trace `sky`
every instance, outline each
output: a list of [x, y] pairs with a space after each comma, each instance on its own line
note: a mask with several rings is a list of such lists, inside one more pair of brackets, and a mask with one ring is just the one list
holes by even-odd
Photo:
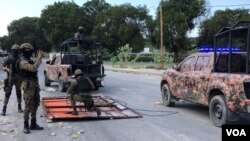
[[[11, 21], [19, 19], [26, 16], [31, 17], [40, 17], [41, 11], [48, 5], [50, 5], [58, 1], [65, 1], [63, 0], [0, 0], [0, 37], [8, 34], [7, 27], [11, 22]], [[250, 8], [250, 0], [206, 0], [211, 9], [211, 11], [210, 15], [213, 15], [214, 11], [219, 9], [222, 10], [226, 8], [230, 8], [232, 9], [237, 8], [241, 8], [243, 4], [248, 4], [243, 7], [248, 8]], [[146, 5], [150, 12], [149, 13], [150, 15], [155, 16], [156, 10], [160, 2], [160, 0], [106, 0], [106, 2], [111, 4], [112, 5], [117, 5], [126, 3], [130, 3], [134, 6], [142, 5]], [[73, 1], [80, 6], [84, 5], [82, 4], [86, 2], [89, 0], [75, 0]], [[188, 35], [192, 36], [197, 36], [197, 28]], [[228, 4], [228, 7], [224, 6]], [[233, 6], [235, 5], [241, 5], [239, 6]], [[213, 6], [219, 6], [217, 7], [211, 7]]]

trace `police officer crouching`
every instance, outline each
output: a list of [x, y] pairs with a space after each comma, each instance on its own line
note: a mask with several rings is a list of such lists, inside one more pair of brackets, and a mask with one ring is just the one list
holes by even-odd
[[[19, 62], [17, 62], [17, 67], [22, 79], [22, 83], [21, 88], [23, 92], [23, 98], [25, 103], [24, 114], [24, 128], [23, 132], [27, 134], [30, 133], [30, 130], [43, 130], [43, 127], [41, 127], [37, 124], [36, 115], [40, 102], [40, 93], [39, 95], [40, 90], [39, 86], [37, 72], [38, 74], [38, 68], [39, 66], [42, 62], [42, 54], [40, 50], [39, 52], [38, 50], [36, 59], [34, 62], [31, 58], [33, 51], [33, 46], [29, 43], [23, 43], [20, 47], [20, 51], [21, 51], [23, 56], [21, 58]], [[29, 124], [29, 116], [31, 116], [31, 123], [29, 127]]]
[[78, 115], [78, 113], [76, 107], [76, 101], [81, 102], [83, 102], [85, 106], [88, 111], [93, 111], [95, 110], [97, 112], [98, 118], [101, 114], [100, 109], [95, 106], [94, 103], [94, 102], [90, 94], [89, 95], [90, 90], [95, 88], [94, 84], [90, 78], [88, 77], [84, 77], [83, 74], [82, 70], [78, 69], [76, 70], [75, 71], [75, 77], [77, 78], [72, 80], [70, 85], [67, 91], [67, 93], [69, 96], [73, 110], [72, 114], [74, 115]]

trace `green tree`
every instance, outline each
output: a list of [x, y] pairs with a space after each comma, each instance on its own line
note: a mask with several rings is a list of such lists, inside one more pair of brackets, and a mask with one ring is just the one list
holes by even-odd
[[73, 37], [79, 26], [83, 26], [84, 30], [84, 33], [89, 34], [89, 30], [87, 28], [89, 23], [86, 22], [86, 18], [85, 14], [81, 8], [76, 4], [71, 2], [56, 2], [52, 5], [48, 5], [45, 9], [42, 10], [41, 16], [39, 21], [39, 25], [44, 33], [45, 33], [46, 38], [52, 43], [53, 47], [55, 50], [59, 50], [59, 47], [62, 42], [68, 38]]
[[9, 37], [8, 39], [8, 36], [2, 36], [4, 37], [0, 37], [0, 44], [1, 42], [0, 46], [1, 44], [1, 49], [4, 50], [5, 50], [9, 51], [11, 46], [12, 46], [12, 42], [11, 44]]
[[245, 21], [250, 20], [250, 16], [249, 11], [248, 9], [237, 9], [233, 10], [227, 9], [225, 10], [219, 10], [214, 13], [214, 17], [213, 15], [211, 18], [204, 21], [201, 24], [199, 32], [198, 44], [214, 45], [212, 44], [214, 43], [213, 40], [214, 36], [221, 28], [226, 27], [232, 26], [238, 22], [239, 21]]
[[129, 4], [122, 4], [124, 5], [115, 6], [105, 10], [97, 15], [97, 17], [99, 20], [98, 24], [94, 27], [93, 34], [94, 34], [98, 37], [97, 38], [101, 40], [103, 45], [108, 48], [111, 52], [115, 52], [118, 48], [119, 47], [124, 45], [128, 43], [131, 47], [132, 47], [133, 51], [141, 51], [144, 46], [145, 39], [148, 33], [147, 22], [147, 21], [152, 17], [148, 16], [148, 10], [144, 7], [140, 7], [142, 6], [135, 7]]
[[132, 51], [132, 48], [129, 47], [129, 44], [126, 44], [126, 45], [119, 48], [118, 51], [118, 55], [117, 56], [119, 60], [122, 64], [121, 63], [121, 67], [126, 68], [128, 64], [128, 62], [130, 59]]
[[44, 51], [48, 52], [51, 50], [50, 45], [46, 39], [45, 36], [38, 26], [38, 17], [23, 17], [23, 18], [16, 20], [12, 21], [8, 27], [9, 36], [4, 38], [8, 38], [9, 39], [5, 39], [8, 43], [8, 47], [5, 48], [9, 48], [14, 44], [21, 44], [25, 42], [27, 42], [31, 43], [34, 47], [36, 49], [40, 49]]
[[[195, 19], [200, 16], [201, 16], [206, 13], [205, 4], [205, 0], [171, 0], [167, 1], [163, 1], [163, 18], [164, 46], [165, 44], [167, 50], [172, 52], [173, 50], [174, 56], [174, 62], [178, 62], [178, 55], [181, 50], [187, 50], [189, 49], [191, 45], [189, 43], [187, 36], [188, 31], [191, 31], [195, 26]], [[158, 21], [159, 19], [159, 13], [158, 11]], [[159, 30], [155, 32], [159, 34]], [[159, 42], [159, 36], [158, 37], [158, 44]]]
[[92, 33], [94, 26], [98, 24], [99, 20], [97, 16], [100, 13], [104, 10], [106, 10], [110, 8], [112, 6], [109, 4], [105, 2], [107, 1], [103, 0], [90, 0], [92, 1], [87, 1], [87, 2], [83, 4], [82, 9], [86, 16], [85, 22], [89, 24], [84, 25], [87, 27], [85, 27], [87, 31], [87, 33]]
[[153, 45], [157, 45], [157, 37], [159, 37], [159, 34], [158, 36], [156, 35], [160, 33], [156, 31], [160, 31], [158, 30], [157, 29], [157, 20], [152, 18], [151, 16], [150, 18], [148, 18], [147, 22], [147, 26], [148, 32], [146, 38], [148, 41], [149, 42]]

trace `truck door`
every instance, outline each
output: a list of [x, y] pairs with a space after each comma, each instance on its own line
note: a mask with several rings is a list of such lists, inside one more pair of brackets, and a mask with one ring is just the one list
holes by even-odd
[[211, 56], [204, 54], [200, 55], [199, 55], [196, 62], [194, 70], [193, 75], [190, 76], [191, 81], [192, 79], [193, 86], [191, 87], [192, 91], [190, 94], [189, 100], [194, 102], [197, 103], [205, 105], [209, 104], [207, 102], [206, 91], [208, 86], [209, 78], [212, 70], [213, 69], [209, 67], [209, 62], [213, 61], [212, 60]]
[[179, 69], [180, 81], [181, 85], [180, 83], [182, 90], [181, 88], [181, 93], [180, 98], [187, 100], [189, 100], [190, 94], [192, 91], [193, 83], [191, 77], [194, 70], [194, 68], [196, 60], [196, 56], [194, 55], [192, 56], [191, 56], [184, 60], [182, 64], [181, 64]]
[[50, 80], [57, 81], [58, 73], [58, 64], [60, 57], [57, 56], [53, 58], [50, 65], [49, 66], [48, 71], [49, 69], [48, 73], [48, 76]]

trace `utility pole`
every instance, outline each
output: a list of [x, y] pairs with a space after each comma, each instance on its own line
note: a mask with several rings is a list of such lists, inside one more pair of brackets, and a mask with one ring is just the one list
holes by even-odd
[[161, 0], [160, 5], [160, 67], [162, 70], [164, 66], [163, 53], [164, 52], [163, 45], [163, 7], [162, 9], [163, 5], [163, 0]]

